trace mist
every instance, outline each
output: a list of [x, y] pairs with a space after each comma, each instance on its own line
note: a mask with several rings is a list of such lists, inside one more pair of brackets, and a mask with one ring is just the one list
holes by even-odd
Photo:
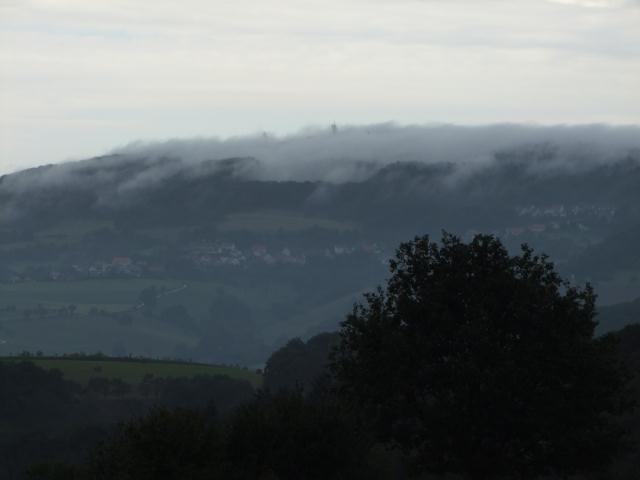
[[401, 126], [391, 123], [358, 126], [340, 126], [334, 131], [330, 128], [307, 128], [297, 133], [280, 137], [266, 133], [226, 139], [208, 138], [177, 139], [160, 142], [137, 142], [115, 149], [111, 153], [149, 159], [167, 157], [180, 159], [187, 165], [196, 165], [208, 160], [251, 157], [258, 161], [240, 174], [246, 178], [261, 180], [290, 181], [321, 181], [335, 183], [364, 180], [382, 167], [397, 162], [413, 162], [427, 164], [446, 163], [471, 169], [491, 164], [497, 152], [544, 144], [556, 149], [554, 166], [578, 169], [612, 161], [640, 147], [640, 126], [617, 127], [602, 125], [544, 127], [511, 124], [470, 127], [447, 125], [421, 126]]
[[[114, 149], [101, 157], [29, 169], [0, 178], [0, 195], [5, 197], [0, 209], [0, 220], [13, 220], [25, 213], [25, 205], [40, 202], [47, 192], [68, 190], [88, 194], [94, 206], [119, 207], [141, 202], [139, 194], [160, 188], [174, 178], [192, 180], [203, 179], [221, 172], [235, 180], [312, 182], [319, 183], [308, 201], [314, 203], [326, 201], [330, 187], [352, 182], [365, 182], [393, 164], [441, 167], [428, 186], [451, 189], [506, 160], [520, 162], [521, 171], [534, 176], [572, 175], [601, 166], [640, 159], [640, 126], [585, 125], [581, 126], [539, 126], [510, 124], [481, 126], [415, 125], [403, 126], [391, 123], [382, 124], [310, 127], [289, 135], [280, 136], [264, 133], [229, 138], [192, 138], [150, 142], [135, 142]], [[422, 178], [405, 178], [403, 190], [407, 192], [425, 189]]]

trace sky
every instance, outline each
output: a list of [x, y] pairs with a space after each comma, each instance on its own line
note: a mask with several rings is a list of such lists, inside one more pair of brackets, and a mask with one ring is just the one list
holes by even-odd
[[380, 123], [481, 125], [499, 123], [640, 125], [640, 0], [180, 0], [113, 0], [98, 2], [83, 0], [0, 0], [0, 174], [36, 165], [100, 155], [132, 142], [194, 137], [227, 137], [264, 132], [281, 135], [310, 126]]

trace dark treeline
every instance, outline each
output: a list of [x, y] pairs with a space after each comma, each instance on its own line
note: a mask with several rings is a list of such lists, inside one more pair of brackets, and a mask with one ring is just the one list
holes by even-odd
[[[305, 342], [296, 338], [271, 355], [264, 370], [264, 389], [251, 399], [235, 381], [207, 379], [160, 381], [156, 389], [150, 380], [145, 393], [165, 408], [145, 409], [113, 420], [124, 420], [115, 428], [104, 428], [83, 451], [74, 451], [75, 457], [32, 455], [26, 479], [308, 479], [407, 478], [506, 479], [563, 478], [631, 480], [640, 468], [640, 420], [633, 406], [640, 398], [639, 379], [640, 324], [602, 336], [596, 336], [595, 292], [589, 287], [574, 287], [563, 280], [547, 258], [524, 246], [520, 254], [512, 256], [494, 236], [477, 235], [469, 244], [446, 233], [439, 244], [424, 236], [401, 245], [390, 264], [391, 276], [386, 286], [366, 295], [363, 303], [355, 305], [338, 332], [318, 335]], [[7, 416], [34, 410], [47, 417], [70, 407], [75, 388], [56, 375], [31, 370], [31, 375], [55, 402], [5, 402]], [[94, 409], [113, 407], [99, 402], [123, 402], [128, 397], [99, 383], [88, 387], [80, 398], [97, 398]], [[13, 400], [28, 395], [18, 379], [26, 376], [6, 373], [3, 378], [13, 378]], [[16, 420], [15, 429], [43, 423], [35, 415], [31, 423]], [[2, 368], [34, 369], [25, 365]]]
[[118, 378], [93, 377], [84, 386], [65, 380], [58, 370], [45, 370], [25, 361], [0, 361], [0, 471], [0, 478], [21, 479], [26, 468], [35, 462], [60, 462], [75, 463], [83, 461], [91, 449], [107, 436], [116, 424], [130, 418], [143, 415], [154, 407], [199, 409], [208, 412], [222, 414], [251, 399], [254, 389], [248, 382], [223, 376], [198, 376], [191, 378], [163, 378], [147, 376], [137, 385], [131, 385]]

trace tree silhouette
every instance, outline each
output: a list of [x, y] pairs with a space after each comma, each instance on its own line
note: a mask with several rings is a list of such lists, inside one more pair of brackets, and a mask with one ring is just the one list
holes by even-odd
[[589, 285], [580, 290], [563, 281], [545, 256], [538, 256], [524, 244], [520, 254], [512, 257], [496, 237], [479, 234], [468, 244], [445, 232], [440, 245], [425, 236], [400, 245], [390, 265], [391, 276], [386, 287], [365, 295], [365, 304], [357, 305], [342, 325], [341, 342], [331, 363], [342, 395], [364, 408], [374, 420], [381, 438], [401, 448], [426, 472], [459, 474], [472, 479], [501, 478], [533, 478], [545, 474], [566, 474], [605, 467], [621, 446], [623, 437], [608, 417], [624, 408], [620, 393], [626, 380], [616, 359], [611, 337], [594, 338], [595, 294]]
[[242, 480], [247, 479], [310, 480], [339, 479], [350, 480], [379, 478], [378, 472], [374, 471], [367, 462], [372, 439], [368, 429], [338, 403], [328, 396], [317, 396], [312, 400], [305, 398], [301, 391], [281, 391], [276, 394], [262, 392], [255, 401], [240, 407], [229, 421], [226, 446], [228, 466], [232, 474], [225, 478]]
[[142, 480], [185, 479], [192, 480], [208, 478], [221, 478], [211, 474], [210, 469], [216, 466], [219, 460], [219, 431], [211, 419], [195, 411], [178, 409], [173, 411], [157, 407], [147, 416], [132, 420], [122, 425], [110, 438], [94, 451], [88, 464], [89, 479], [121, 480], [136, 479]]
[[308, 393], [322, 377], [326, 374], [330, 353], [340, 338], [337, 333], [321, 333], [309, 339], [306, 343], [296, 337], [272, 354], [266, 362], [264, 373], [264, 387], [273, 391], [284, 389], [294, 390], [300, 387]]

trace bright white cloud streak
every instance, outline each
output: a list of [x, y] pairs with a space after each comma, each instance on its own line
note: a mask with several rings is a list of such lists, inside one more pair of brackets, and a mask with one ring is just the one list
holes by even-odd
[[364, 123], [392, 120], [402, 123], [448, 122], [466, 124], [504, 122], [640, 124], [640, 3], [635, 0], [419, 0], [153, 0], [90, 2], [83, 0], [0, 0], [0, 173], [21, 167], [98, 154], [133, 140], [191, 136], [233, 135], [260, 130], [283, 133], [307, 124]]

